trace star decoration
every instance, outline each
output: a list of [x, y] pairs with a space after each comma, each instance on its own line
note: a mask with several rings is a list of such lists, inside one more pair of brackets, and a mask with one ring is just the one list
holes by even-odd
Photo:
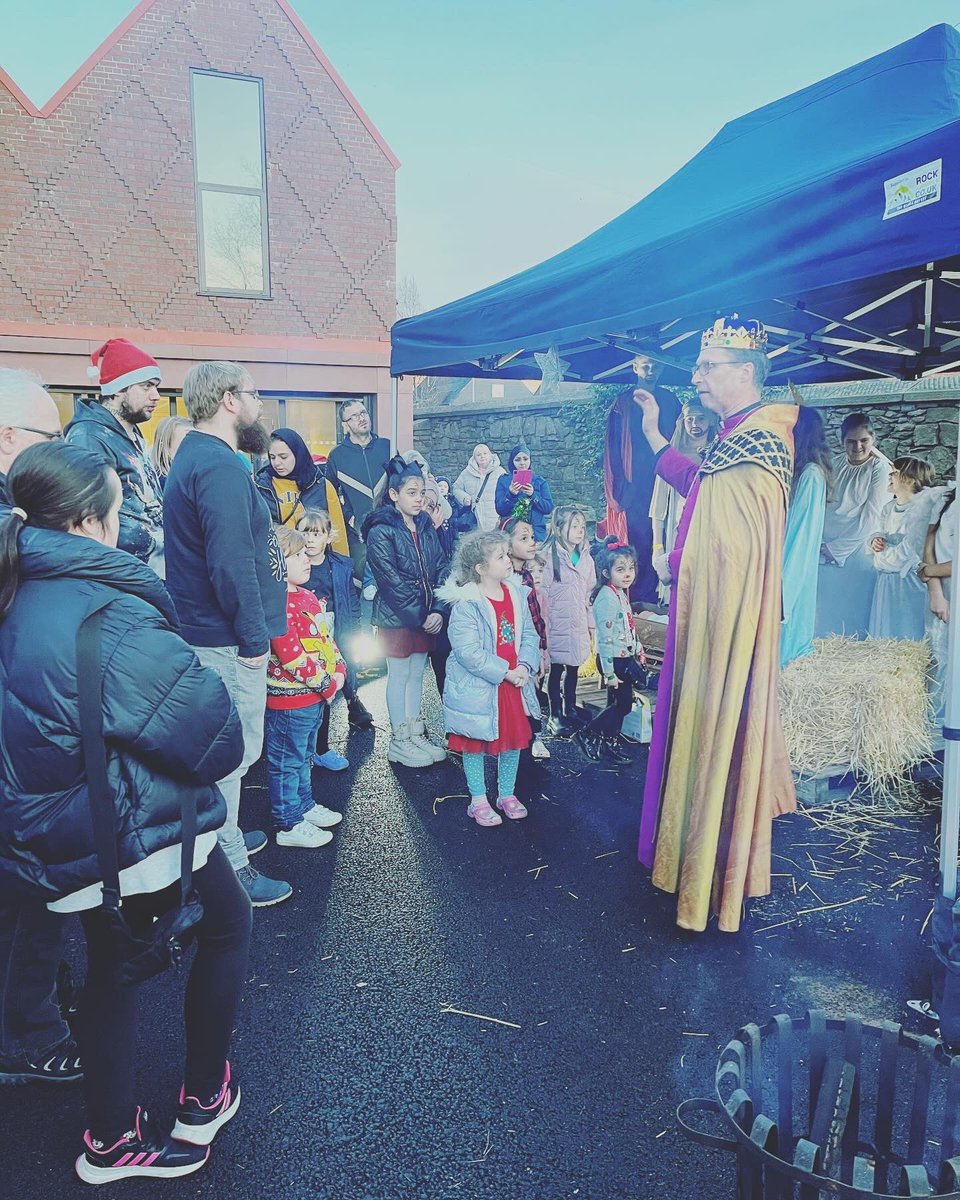
[[553, 394], [558, 390], [558, 385], [562, 381], [569, 362], [560, 358], [557, 346], [552, 346], [545, 354], [535, 353], [534, 358], [542, 374], [541, 396]]

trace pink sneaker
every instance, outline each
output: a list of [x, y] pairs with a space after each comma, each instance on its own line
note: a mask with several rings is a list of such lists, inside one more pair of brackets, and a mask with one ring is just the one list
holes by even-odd
[[492, 827], [502, 824], [502, 819], [491, 807], [486, 797], [472, 798], [467, 810], [467, 815], [475, 820], [477, 824], [486, 827]]
[[518, 799], [515, 795], [508, 796], [499, 798], [496, 803], [497, 808], [504, 812], [509, 819], [514, 820], [525, 818], [528, 814], [528, 810]]

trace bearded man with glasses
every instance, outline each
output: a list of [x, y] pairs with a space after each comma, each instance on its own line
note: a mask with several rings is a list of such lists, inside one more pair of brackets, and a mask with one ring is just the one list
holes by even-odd
[[736, 315], [719, 319], [702, 336], [700, 354], [691, 374], [703, 406], [721, 417], [720, 433], [698, 465], [671, 447], [658, 428], [658, 407], [654, 395], [640, 387], [635, 394], [658, 475], [687, 498], [669, 561], [673, 584], [667, 637], [645, 783], [639, 856], [652, 870], [653, 885], [678, 895], [678, 925], [701, 932], [713, 913], [722, 931], [738, 930], [744, 896], [766, 895], [770, 889], [772, 817], [796, 808], [796, 798], [780, 715], [778, 695], [782, 570], [786, 507], [793, 472], [793, 430], [799, 410], [795, 405], [765, 405], [761, 390], [767, 374], [766, 334], [760, 321], [743, 321]]

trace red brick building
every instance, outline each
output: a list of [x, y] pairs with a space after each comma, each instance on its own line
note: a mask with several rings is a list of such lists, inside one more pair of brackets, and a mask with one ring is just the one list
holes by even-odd
[[[0, 68], [0, 363], [34, 368], [56, 395], [66, 421], [76, 396], [88, 388], [89, 353], [110, 336], [125, 335], [150, 351], [160, 363], [170, 406], [160, 405], [156, 419], [176, 410], [184, 373], [196, 360], [224, 358], [245, 362], [267, 402], [268, 419], [299, 428], [316, 451], [325, 452], [337, 437], [336, 402], [367, 396], [383, 433], [390, 435], [389, 328], [395, 318], [396, 158], [285, 0], [143, 0], [43, 109], [38, 109]], [[400, 443], [411, 444], [412, 428], [409, 398], [400, 398]]]

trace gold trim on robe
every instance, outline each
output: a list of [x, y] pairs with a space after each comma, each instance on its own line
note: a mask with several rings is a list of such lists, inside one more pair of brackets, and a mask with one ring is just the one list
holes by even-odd
[[796, 796], [783, 734], [778, 695], [782, 568], [786, 505], [793, 465], [793, 429], [799, 409], [791, 405], [764, 405], [749, 415], [728, 439], [714, 444], [700, 472], [700, 487], [683, 550], [677, 587], [675, 665], [665, 770], [652, 881], [663, 890], [678, 893], [678, 925], [693, 930], [704, 930], [711, 912], [718, 915], [721, 931], [738, 930], [744, 896], [766, 895], [770, 889], [772, 817], [796, 809]]

